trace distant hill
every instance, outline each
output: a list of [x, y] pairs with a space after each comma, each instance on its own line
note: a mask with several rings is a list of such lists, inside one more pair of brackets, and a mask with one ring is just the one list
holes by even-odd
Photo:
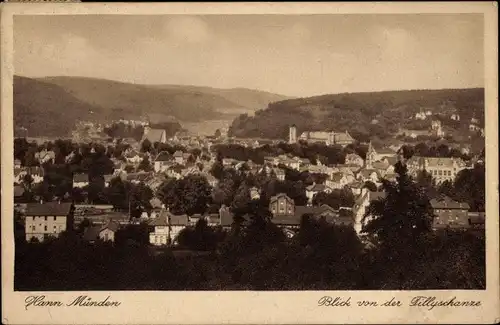
[[472, 89], [416, 90], [334, 94], [304, 98], [290, 99], [269, 104], [266, 110], [257, 111], [253, 117], [243, 114], [234, 120], [230, 128], [230, 135], [238, 137], [257, 137], [281, 139], [288, 139], [288, 126], [295, 124], [299, 132], [307, 130], [333, 130], [339, 132], [347, 130], [354, 136], [365, 139], [371, 136], [376, 135], [383, 138], [395, 133], [401, 128], [420, 110], [431, 110], [434, 115], [458, 113], [461, 117], [462, 124], [466, 126], [471, 117], [476, 117], [484, 126], [484, 89], [480, 88]]
[[[236, 116], [244, 112], [251, 112], [264, 108], [272, 101], [286, 99], [284, 96], [248, 89], [220, 89], [204, 87], [165, 85], [140, 85], [101, 79], [78, 77], [49, 77], [36, 79], [14, 76], [14, 106], [17, 126], [27, 127], [30, 135], [41, 135], [66, 134], [72, 127], [75, 121], [84, 119], [91, 120], [107, 121], [123, 118], [138, 118], [142, 116], [148, 116], [156, 120], [174, 119], [180, 122], [195, 122], [218, 119], [232, 120]], [[52, 128], [54, 121], [65, 124], [62, 129]], [[54, 113], [63, 115], [54, 119]], [[33, 120], [39, 121], [33, 125]]]
[[252, 112], [265, 108], [270, 103], [290, 99], [291, 97], [263, 91], [244, 88], [239, 88], [223, 89], [207, 87], [193, 86], [167, 85], [163, 85], [159, 86], [152, 86], [165, 89], [181, 89], [204, 93], [222, 97], [231, 102], [237, 103], [239, 107], [234, 107], [231, 109], [220, 108], [219, 111], [229, 114], [233, 114], [238, 111]]
[[28, 136], [69, 136], [75, 120], [84, 120], [92, 118], [93, 111], [98, 111], [100, 108], [81, 101], [67, 92], [62, 88], [54, 84], [46, 83], [33, 79], [15, 76], [13, 89], [14, 117], [14, 123], [16, 127], [23, 127], [28, 129]]

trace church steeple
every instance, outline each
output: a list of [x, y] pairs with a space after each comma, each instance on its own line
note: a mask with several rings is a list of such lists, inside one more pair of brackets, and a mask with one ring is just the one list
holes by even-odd
[[370, 139], [366, 156], [365, 165], [365, 166], [367, 169], [371, 169], [372, 167], [373, 160], [373, 156], [374, 150], [372, 145], [372, 141]]

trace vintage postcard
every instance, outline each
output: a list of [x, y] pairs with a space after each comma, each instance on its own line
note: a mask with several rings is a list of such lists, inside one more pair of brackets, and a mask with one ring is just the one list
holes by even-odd
[[209, 3], [7, 4], [1, 7], [1, 92], [2, 322], [6, 324], [188, 324], [493, 323], [500, 321], [499, 268], [498, 131], [498, 10], [495, 2], [431, 3]]

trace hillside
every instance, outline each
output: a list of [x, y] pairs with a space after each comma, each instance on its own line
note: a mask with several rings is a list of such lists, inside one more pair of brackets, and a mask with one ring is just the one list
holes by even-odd
[[17, 127], [23, 127], [28, 129], [28, 136], [66, 136], [70, 135], [75, 120], [85, 120], [92, 119], [93, 111], [97, 112], [99, 108], [79, 100], [57, 85], [41, 82], [33, 79], [14, 76], [13, 96], [14, 110], [14, 125]]
[[472, 116], [478, 118], [484, 126], [484, 88], [469, 89], [419, 90], [336, 94], [286, 100], [270, 104], [266, 110], [257, 111], [253, 117], [243, 114], [234, 120], [230, 128], [230, 134], [237, 137], [257, 137], [281, 139], [287, 139], [289, 126], [295, 124], [299, 132], [307, 130], [333, 130], [339, 132], [347, 130], [356, 137], [365, 139], [370, 136], [386, 137], [395, 133], [401, 128], [405, 127], [413, 116], [422, 109], [432, 111], [434, 115], [458, 113], [465, 126]]
[[[206, 120], [231, 120], [239, 114], [253, 111], [264, 108], [273, 100], [281, 100], [287, 97], [248, 89], [220, 89], [204, 87], [164, 85], [140, 85], [101, 79], [78, 77], [50, 77], [35, 79], [15, 76], [14, 81], [14, 104], [18, 125], [28, 127], [30, 135], [66, 135], [76, 120], [90, 120], [109, 121], [124, 118], [136, 119], [142, 116], [148, 116], [155, 121], [173, 119], [180, 122], [198, 122]], [[65, 125], [61, 131], [51, 125]], [[64, 117], [53, 117], [64, 111]], [[34, 125], [32, 120], [38, 121]]]
[[253, 112], [266, 107], [270, 103], [289, 99], [289, 97], [282, 95], [267, 92], [258, 90], [243, 88], [239, 88], [223, 89], [207, 87], [191, 86], [167, 85], [162, 85], [160, 86], [152, 86], [164, 89], [181, 89], [204, 93], [222, 97], [230, 101], [239, 105], [239, 108], [226, 109], [222, 108], [218, 110], [227, 114], [232, 114], [243, 112]]

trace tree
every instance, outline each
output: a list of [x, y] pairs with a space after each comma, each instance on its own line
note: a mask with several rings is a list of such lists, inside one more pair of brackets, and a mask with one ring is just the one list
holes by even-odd
[[224, 168], [221, 161], [217, 160], [213, 165], [210, 171], [210, 172], [213, 176], [219, 180], [221, 180], [224, 174]]
[[455, 194], [454, 199], [463, 202], [467, 202], [470, 206], [472, 211], [485, 211], [485, 166], [477, 164], [473, 169], [466, 169], [459, 172], [454, 182], [454, 190]]
[[217, 138], [221, 137], [221, 133], [220, 129], [216, 129], [215, 133], [214, 134], [215, 137]]
[[139, 163], [138, 170], [143, 170], [141, 171], [149, 172], [153, 169], [150, 162], [148, 157], [147, 156]]
[[371, 181], [367, 180], [369, 181], [365, 181], [364, 186], [365, 187], [370, 191], [374, 192], [377, 191], [377, 187], [376, 184]]
[[104, 193], [106, 198], [109, 203], [113, 205], [115, 209], [128, 209], [128, 205], [127, 200], [128, 194], [126, 185], [124, 181], [118, 177], [114, 177], [116, 178], [111, 179], [109, 186], [105, 189]]
[[141, 152], [150, 152], [152, 149], [152, 144], [148, 139], [144, 139], [141, 144]]
[[30, 167], [39, 165], [38, 161], [35, 158], [36, 148], [30, 146], [26, 152], [25, 151], [24, 159], [22, 160], [24, 164], [24, 166]]
[[178, 181], [172, 178], [169, 178], [162, 183], [158, 189], [157, 194], [159, 198], [165, 206], [171, 209], [174, 205], [177, 199], [176, 196], [176, 189], [178, 185], [177, 184]]
[[207, 251], [216, 249], [218, 243], [222, 241], [224, 237], [224, 232], [220, 229], [215, 229], [209, 226], [204, 218], [199, 219], [194, 227], [187, 227], [182, 230], [177, 237], [179, 245], [187, 248], [192, 250], [196, 250]]
[[246, 184], [242, 184], [238, 189], [231, 204], [231, 209], [234, 214], [238, 216], [242, 216], [248, 212], [249, 207], [248, 207], [251, 201], [250, 193], [249, 188]]
[[129, 189], [130, 194], [129, 199], [131, 218], [139, 218], [144, 211], [149, 211], [151, 208], [150, 200], [153, 198], [153, 193], [151, 189], [142, 182], [136, 185], [130, 184], [130, 191]]
[[176, 214], [185, 214], [192, 215], [198, 213], [203, 214], [206, 210], [210, 201], [211, 188], [207, 181], [204, 177], [197, 175], [190, 175], [185, 178], [180, 180], [169, 180], [163, 183], [160, 187], [158, 194], [163, 203], [171, 209]]
[[366, 224], [362, 231], [376, 238], [384, 251], [398, 251], [402, 252], [406, 249], [415, 245], [422, 235], [431, 231], [433, 217], [433, 213], [428, 198], [422, 190], [414, 184], [408, 175], [406, 166], [399, 162], [395, 166], [395, 171], [397, 174], [397, 179], [396, 183], [391, 183], [383, 180], [383, 187], [386, 192], [386, 197], [372, 202], [369, 206], [363, 220]]
[[445, 196], [452, 198], [456, 196], [455, 190], [452, 182], [448, 180], [447, 180], [439, 184], [437, 191], [440, 195]]
[[31, 190], [32, 185], [34, 181], [33, 177], [29, 174], [27, 174], [23, 176], [22, 182], [25, 188], [29, 191]]
[[181, 180], [178, 194], [181, 198], [181, 204], [178, 208], [188, 215], [191, 215], [197, 213], [204, 214], [210, 201], [211, 188], [207, 181], [204, 177], [197, 175], [191, 175]]

